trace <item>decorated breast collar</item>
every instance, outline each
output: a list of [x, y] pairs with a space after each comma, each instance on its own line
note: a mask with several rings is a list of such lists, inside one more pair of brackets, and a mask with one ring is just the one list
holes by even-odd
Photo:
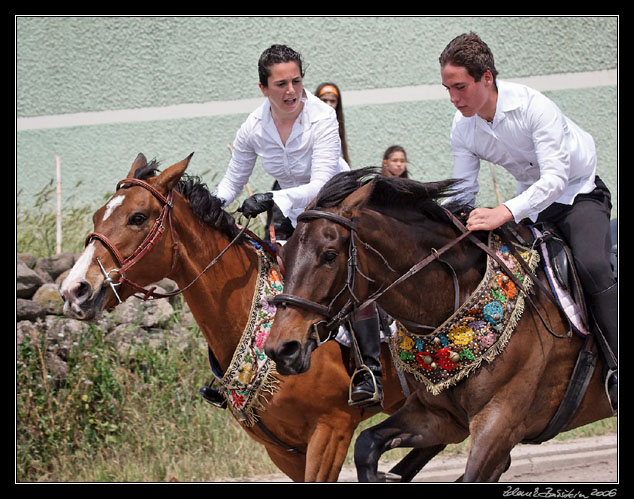
[[[487, 255], [487, 266], [484, 277], [474, 292], [454, 314], [430, 335], [422, 336], [411, 333], [397, 321], [394, 325], [396, 329], [389, 342], [395, 363], [403, 371], [413, 374], [416, 379], [425, 384], [428, 390], [436, 395], [446, 388], [454, 385], [466, 377], [484, 361], [490, 362], [504, 349], [524, 310], [524, 294], [499, 268], [499, 264]], [[528, 291], [533, 283], [498, 236], [492, 232], [489, 237], [489, 245], [504, 262]], [[539, 258], [537, 251], [520, 246], [515, 246], [532, 271], [538, 266]]]
[[275, 375], [276, 371], [274, 362], [265, 355], [264, 345], [269, 335], [275, 313], [275, 307], [268, 304], [267, 297], [280, 293], [283, 287], [282, 278], [278, 267], [268, 255], [254, 242], [258, 256], [258, 275], [253, 298], [246, 326], [237, 346], [230, 364], [223, 374], [210, 351], [210, 362], [215, 379], [214, 387], [222, 392], [227, 402], [227, 406], [242, 425], [251, 426], [257, 422], [257, 411], [264, 409], [267, 394], [272, 395], [278, 389], [279, 381]]

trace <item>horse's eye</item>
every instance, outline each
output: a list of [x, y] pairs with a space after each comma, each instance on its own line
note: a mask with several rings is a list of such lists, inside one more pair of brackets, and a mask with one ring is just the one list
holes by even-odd
[[326, 251], [322, 256], [323, 262], [329, 264], [333, 263], [336, 259], [338, 255], [338, 253], [334, 251]]
[[141, 213], [136, 213], [132, 215], [131, 215], [128, 220], [128, 225], [130, 225], [139, 226], [143, 224], [147, 218], [148, 217]]

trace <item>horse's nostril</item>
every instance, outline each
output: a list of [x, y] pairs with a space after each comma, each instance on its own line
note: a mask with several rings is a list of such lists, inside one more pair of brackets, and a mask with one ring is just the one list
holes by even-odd
[[301, 350], [301, 344], [297, 341], [287, 341], [282, 344], [277, 348], [272, 351], [270, 357], [277, 361], [288, 361], [294, 359]]
[[90, 297], [91, 293], [91, 286], [86, 280], [82, 280], [77, 282], [70, 288], [68, 292], [68, 296], [70, 299], [72, 301], [80, 303], [84, 301]]

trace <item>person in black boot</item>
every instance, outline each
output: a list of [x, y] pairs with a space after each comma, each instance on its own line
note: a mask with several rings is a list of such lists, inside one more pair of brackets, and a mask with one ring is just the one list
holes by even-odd
[[[606, 341], [611, 352], [604, 353], [606, 357], [613, 355], [614, 362], [617, 362], [618, 356], [618, 284], [614, 283], [608, 288], [600, 292], [591, 295], [589, 299], [591, 311], [598, 326]], [[607, 391], [614, 410], [617, 410], [618, 400], [618, 385], [617, 372], [615, 368], [610, 368], [606, 382]]]
[[350, 405], [362, 407], [366, 410], [377, 413], [383, 409], [382, 370], [380, 360], [380, 330], [378, 314], [374, 302], [356, 313], [352, 325], [353, 333], [357, 340], [363, 366], [355, 372], [351, 380]]
[[221, 393], [221, 392], [212, 387], [211, 384], [208, 386], [204, 386], [199, 389], [199, 393], [205, 401], [217, 408], [225, 409], [227, 406], [227, 402], [225, 398]]
[[[259, 89], [266, 98], [258, 108], [249, 115], [238, 131], [231, 150], [231, 157], [225, 174], [213, 192], [222, 202], [224, 208], [237, 198], [248, 183], [258, 157], [264, 171], [271, 174], [281, 188], [270, 192], [256, 193], [245, 199], [238, 210], [245, 217], [254, 217], [278, 206], [283, 221], [282, 226], [276, 228], [278, 240], [289, 237], [297, 224], [297, 217], [315, 197], [323, 185], [333, 176], [343, 171], [349, 171], [349, 166], [340, 155], [341, 145], [337, 116], [334, 109], [303, 88], [303, 61], [301, 55], [288, 46], [275, 44], [262, 53], [258, 62]], [[210, 385], [198, 390], [204, 399], [213, 405], [223, 405], [224, 397]], [[294, 158], [289, 166], [288, 157]]]

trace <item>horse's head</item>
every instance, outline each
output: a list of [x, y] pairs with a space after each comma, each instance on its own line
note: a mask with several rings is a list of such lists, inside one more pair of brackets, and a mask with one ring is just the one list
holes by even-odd
[[[379, 298], [384, 309], [400, 318], [424, 324], [434, 324], [451, 312], [453, 301], [445, 299], [454, 289], [453, 281], [441, 263], [431, 261], [426, 270], [429, 286], [417, 286], [412, 279], [391, 287], [416, 262], [456, 238], [456, 231], [450, 224], [447, 210], [438, 204], [438, 199], [450, 193], [456, 183], [452, 180], [422, 183], [407, 179], [378, 176], [375, 169], [369, 168], [339, 174], [326, 184], [312, 204], [298, 219], [296, 231], [284, 247], [282, 256], [286, 270], [284, 292], [273, 299], [278, 307], [272, 329], [266, 344], [266, 353], [276, 362], [278, 371], [283, 374], [297, 374], [309, 369], [311, 353], [321, 342], [333, 337], [327, 333], [338, 326], [353, 310]], [[455, 247], [447, 257], [455, 267], [464, 270], [464, 259], [460, 260]], [[406, 304], [417, 301], [428, 306], [414, 309]]]
[[[60, 292], [64, 300], [64, 314], [83, 320], [91, 320], [98, 316], [103, 309], [111, 308], [135, 292], [133, 288], [120, 283], [123, 274], [132, 281], [142, 286], [158, 281], [168, 273], [172, 251], [163, 251], [171, 241], [168, 219], [172, 203], [170, 193], [183, 174], [191, 157], [173, 165], [158, 175], [154, 175], [157, 165], [153, 162], [148, 163], [143, 155], [139, 154], [134, 162], [126, 179], [120, 182], [113, 197], [93, 214], [94, 231], [87, 239], [85, 249], [60, 287]], [[143, 268], [142, 276], [135, 264], [143, 258]]]
[[[372, 184], [368, 184], [349, 195], [337, 206], [317, 209], [314, 204], [300, 217], [294, 234], [282, 248], [281, 256], [285, 264], [285, 273], [284, 293], [276, 298], [277, 310], [275, 320], [265, 348], [267, 355], [275, 361], [280, 374], [298, 374], [308, 370], [312, 351], [328, 336], [330, 331], [337, 327], [337, 318], [329, 324], [336, 314], [350, 305], [351, 291], [357, 293], [359, 287], [368, 283], [362, 279], [355, 279], [356, 270], [349, 271], [350, 242], [356, 227], [355, 216], [362, 208], [372, 189]], [[364, 265], [360, 262], [355, 262], [358, 268]]]

